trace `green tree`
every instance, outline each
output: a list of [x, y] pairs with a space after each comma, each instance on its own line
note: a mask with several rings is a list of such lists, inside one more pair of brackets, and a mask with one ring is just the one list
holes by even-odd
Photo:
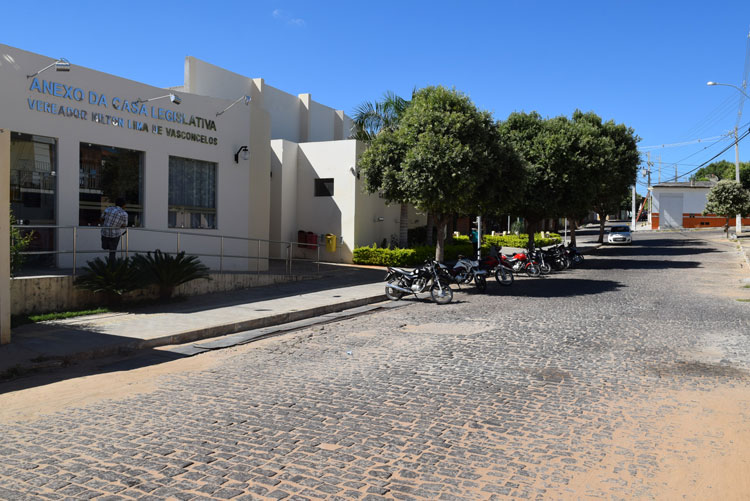
[[592, 207], [597, 185], [589, 182], [601, 167], [603, 161], [601, 157], [602, 139], [596, 126], [600, 121], [596, 115], [590, 112], [585, 114], [576, 109], [570, 121], [562, 117], [550, 121], [552, 136], [558, 145], [559, 157], [553, 166], [557, 169], [560, 180], [559, 184], [562, 191], [562, 196], [558, 203], [557, 217], [566, 217], [570, 223], [571, 245], [576, 246], [576, 231], [578, 223], [587, 216]]
[[[711, 175], [717, 176], [720, 180], [736, 180], [736, 164], [725, 160], [720, 161], [712, 163], [696, 171], [692, 178], [697, 181], [708, 181]], [[750, 190], [750, 162], [740, 162], [740, 181], [743, 187]]]
[[595, 194], [592, 200], [592, 208], [599, 214], [600, 228], [598, 242], [603, 242], [604, 233], [607, 215], [618, 210], [622, 200], [627, 197], [630, 189], [636, 180], [638, 166], [640, 162], [640, 155], [637, 149], [637, 142], [641, 139], [635, 134], [633, 129], [621, 124], [616, 124], [612, 120], [602, 123], [600, 118], [593, 114], [588, 114], [592, 124], [600, 128], [601, 140], [599, 150], [599, 160], [596, 164], [598, 170], [592, 179], [595, 184]]
[[442, 260], [444, 253], [445, 231], [448, 218], [454, 213], [466, 214], [500, 210], [511, 201], [523, 181], [524, 171], [522, 162], [511, 146], [504, 141], [490, 114], [479, 110], [464, 94], [441, 87], [427, 87], [416, 92], [395, 130], [383, 130], [373, 141], [360, 160], [360, 166], [365, 176], [365, 185], [369, 192], [380, 192], [386, 200], [411, 203], [419, 209], [433, 213], [438, 230], [435, 259]]
[[[394, 131], [398, 126], [400, 119], [410, 103], [391, 91], [387, 91], [381, 101], [361, 103], [355, 110], [353, 119], [355, 128], [352, 137], [367, 143], [371, 145], [374, 139], [383, 131]], [[400, 203], [399, 232], [399, 245], [405, 248], [408, 244], [408, 204], [399, 201], [405, 198], [395, 191], [399, 187], [395, 186], [388, 191], [392, 196], [387, 199]]]
[[707, 203], [703, 213], [706, 214], [714, 214], [726, 217], [726, 228], [727, 238], [729, 235], [729, 230], [730, 217], [739, 214], [744, 216], [750, 213], [750, 192], [742, 187], [742, 185], [732, 180], [721, 180], [709, 192], [707, 199]]
[[[523, 216], [527, 222], [527, 231], [531, 236], [537, 231], [539, 223], [546, 217], [567, 217], [574, 221], [583, 217], [591, 206], [594, 187], [587, 182], [592, 172], [591, 164], [595, 158], [597, 133], [587, 122], [576, 123], [563, 116], [545, 120], [536, 112], [526, 113], [513, 113], [500, 126], [502, 135], [511, 142], [527, 163], [528, 176], [523, 195], [514, 207], [514, 212]], [[528, 243], [529, 250], [534, 250], [535, 242], [533, 236]]]

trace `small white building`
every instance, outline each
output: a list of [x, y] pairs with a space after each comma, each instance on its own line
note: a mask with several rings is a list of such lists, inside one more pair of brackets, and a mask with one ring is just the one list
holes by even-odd
[[[671, 182], [659, 183], [651, 188], [653, 202], [651, 216], [651, 223], [652, 229], [723, 227], [726, 223], [726, 217], [710, 214], [704, 216], [708, 193], [716, 183], [712, 181], [693, 181], [691, 182]], [[743, 218], [742, 225], [750, 224], [750, 218]], [[730, 218], [730, 225], [735, 223], [735, 218]]]
[[[337, 237], [337, 252], [320, 254], [323, 259], [350, 261], [354, 247], [389, 240], [398, 232], [399, 208], [363, 191], [356, 164], [364, 146], [349, 138], [353, 122], [345, 113], [313, 101], [309, 94], [292, 95], [267, 85], [263, 79], [245, 77], [191, 57], [186, 57], [183, 85], [166, 89], [158, 88], [0, 44], [0, 129], [10, 131], [10, 199], [14, 215], [29, 226], [48, 225], [56, 227], [36, 229], [33, 250], [66, 251], [36, 258], [40, 264], [70, 268], [75, 247], [79, 266], [100, 253], [98, 217], [119, 196], [125, 197], [129, 216], [128, 247], [131, 251], [180, 250], [199, 255], [212, 269], [267, 269], [267, 257], [286, 257], [289, 242], [297, 242], [300, 231], [318, 236], [331, 233]], [[424, 224], [424, 218], [411, 211], [410, 226]], [[312, 251], [295, 245], [290, 250], [299, 256]]]

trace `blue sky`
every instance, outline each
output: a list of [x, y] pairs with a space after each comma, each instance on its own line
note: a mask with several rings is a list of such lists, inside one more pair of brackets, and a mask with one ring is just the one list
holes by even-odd
[[[645, 147], [717, 137], [735, 128], [741, 93], [729, 87], [706, 87], [708, 80], [741, 85], [747, 63], [750, 1], [731, 0], [720, 3], [685, 1], [591, 1], [397, 2], [221, 1], [141, 2], [43, 2], [5, 2], [2, 8], [3, 24], [0, 42], [112, 74], [158, 86], [182, 84], [184, 56], [194, 56], [246, 76], [264, 78], [268, 84], [294, 94], [308, 92], [318, 101], [350, 114], [361, 101], [378, 99], [388, 89], [408, 98], [413, 88], [439, 84], [456, 88], [469, 95], [476, 104], [502, 120], [514, 111], [537, 111], [544, 116], [569, 115], [577, 108], [633, 127], [641, 139], [640, 146], [662, 161], [662, 181], [674, 176], [675, 162], [681, 176], [732, 143], [725, 139], [657, 149]], [[750, 141], [740, 142], [740, 161], [750, 161]], [[750, 106], [748, 102], [739, 125], [750, 126]], [[735, 160], [732, 148], [718, 159]], [[651, 181], [657, 182], [658, 163]]]

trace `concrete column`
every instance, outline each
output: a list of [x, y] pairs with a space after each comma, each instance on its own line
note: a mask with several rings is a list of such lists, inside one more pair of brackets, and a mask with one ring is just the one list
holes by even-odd
[[[252, 83], [249, 119], [250, 119], [250, 135], [249, 139], [250, 161], [249, 192], [248, 237], [268, 240], [270, 231], [271, 191], [271, 170], [270, 115], [264, 108], [263, 91], [264, 79], [253, 79]], [[267, 257], [269, 252], [268, 242], [262, 242], [259, 247], [256, 242], [250, 242], [249, 254], [254, 257], [260, 250], [260, 258]], [[256, 268], [263, 271], [268, 269], [268, 260], [262, 260]]]
[[310, 116], [309, 118], [311, 103], [311, 94], [307, 93], [305, 94], [299, 94], [298, 97], [300, 100], [299, 131], [299, 143], [309, 142], [309, 128]]
[[6, 344], [11, 342], [10, 317], [10, 224], [9, 217], [10, 199], [9, 195], [10, 147], [10, 131], [6, 129], [0, 129], [0, 186], [4, 187], [0, 192], [0, 344]]

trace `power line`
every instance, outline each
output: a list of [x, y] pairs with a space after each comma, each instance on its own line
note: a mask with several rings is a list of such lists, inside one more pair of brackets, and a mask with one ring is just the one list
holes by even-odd
[[731, 148], [749, 135], [750, 135], [750, 130], [748, 130], [739, 137], [724, 149], [720, 152], [699, 166], [687, 172], [680, 175], [675, 179], [678, 179], [684, 177], [698, 170], [708, 164], [715, 159]]
[[644, 151], [648, 150], [659, 149], [682, 146], [704, 142], [713, 140], [718, 139], [732, 135], [733, 134], [732, 130], [726, 133], [719, 136], [713, 136], [715, 137], [697, 139], [683, 142], [666, 144], [658, 145], [647, 146], [639, 148], [640, 151]]

